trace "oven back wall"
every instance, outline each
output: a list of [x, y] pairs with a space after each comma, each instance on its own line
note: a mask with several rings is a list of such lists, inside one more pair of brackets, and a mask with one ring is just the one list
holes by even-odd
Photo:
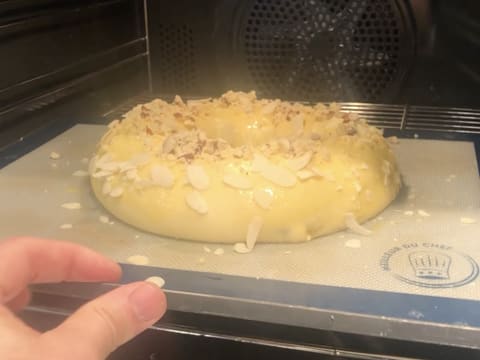
[[179, 0], [167, 2], [148, 0], [149, 37], [154, 90], [158, 93], [204, 96], [216, 96], [228, 90], [255, 90], [261, 97], [308, 101], [338, 101], [478, 108], [480, 104], [478, 94], [480, 67], [478, 60], [480, 31], [478, 25], [479, 8], [476, 0], [449, 1], [409, 0], [276, 0]]

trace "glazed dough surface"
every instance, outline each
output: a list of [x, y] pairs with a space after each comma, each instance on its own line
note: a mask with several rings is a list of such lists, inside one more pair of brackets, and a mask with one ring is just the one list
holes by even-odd
[[178, 95], [172, 103], [157, 100], [135, 107], [120, 121], [113, 121], [100, 143], [90, 165], [91, 184], [98, 200], [116, 217], [140, 229], [170, 237], [208, 242], [237, 243], [239, 252], [249, 252], [256, 242], [303, 242], [364, 221], [378, 214], [397, 196], [401, 182], [394, 156], [382, 133], [353, 114], [342, 113], [336, 104], [310, 106], [273, 100], [258, 100], [254, 93], [228, 92], [219, 98], [184, 102]]

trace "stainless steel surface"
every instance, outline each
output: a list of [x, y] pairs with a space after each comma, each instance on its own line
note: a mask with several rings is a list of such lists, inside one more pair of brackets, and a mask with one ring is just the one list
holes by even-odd
[[[88, 56], [66, 66], [58, 68], [53, 71], [16, 83], [6, 88], [0, 89], [0, 96], [4, 93], [22, 90], [23, 87], [28, 86], [40, 81], [67, 73], [88, 63], [95, 62], [101, 62], [103, 58], [114, 55], [122, 51], [125, 52], [129, 51], [133, 53], [135, 49], [142, 47], [147, 40], [147, 38], [139, 38], [126, 43], [122, 44], [98, 53]], [[114, 63], [110, 66], [116, 65]], [[134, 54], [138, 56], [140, 54]]]
[[[206, 331], [198, 329], [188, 328], [183, 328], [173, 325], [166, 325], [158, 323], [151, 326], [150, 328], [161, 332], [200, 337], [231, 341], [247, 344], [251, 344], [300, 352], [322, 355], [345, 357], [349, 359], [368, 360], [379, 360], [387, 358], [385, 355], [381, 355], [355, 351], [339, 350], [334, 348], [301, 344], [279, 340], [270, 340], [245, 336], [240, 336], [230, 335], [218, 332]], [[68, 316], [70, 314], [64, 310], [41, 307], [30, 306], [26, 310], [52, 315]], [[395, 360], [414, 360], [417, 358], [398, 356], [393, 356], [389, 355], [388, 359]]]
[[147, 56], [144, 52], [119, 61], [97, 71], [79, 77], [74, 80], [62, 84], [55, 89], [46, 91], [36, 97], [23, 101], [25, 102], [12, 104], [10, 107], [1, 109], [0, 114], [0, 118], [10, 116], [16, 116], [25, 115], [31, 112], [45, 107], [56, 102], [56, 101], [69, 95], [78, 87], [99, 76], [120, 68], [126, 65], [134, 62]]
[[[448, 345], [476, 349], [480, 349], [480, 328], [458, 325], [450, 325], [433, 323], [419, 320], [410, 320], [320, 309], [310, 307], [296, 306], [264, 301], [253, 301], [231, 297], [217, 296], [195, 293], [166, 290], [169, 309], [184, 312], [190, 312], [276, 324], [354, 334], [359, 334], [376, 337], [436, 344]], [[115, 284], [85, 284], [65, 283], [57, 284], [36, 285], [32, 290], [41, 293], [86, 299], [91, 299], [114, 288]], [[155, 324], [156, 328], [172, 332], [179, 331], [193, 335], [202, 335], [196, 330], [187, 330]], [[53, 311], [51, 308], [43, 311]]]

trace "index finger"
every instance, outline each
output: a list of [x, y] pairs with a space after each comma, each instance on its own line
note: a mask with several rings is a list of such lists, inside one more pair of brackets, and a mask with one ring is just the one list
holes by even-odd
[[84, 282], [113, 281], [118, 280], [121, 274], [121, 267], [111, 260], [87, 248], [74, 244], [66, 242], [26, 237], [8, 239], [0, 243], [0, 304], [8, 302], [20, 293], [28, 284], [39, 283], [50, 283], [66, 281], [80, 281]]

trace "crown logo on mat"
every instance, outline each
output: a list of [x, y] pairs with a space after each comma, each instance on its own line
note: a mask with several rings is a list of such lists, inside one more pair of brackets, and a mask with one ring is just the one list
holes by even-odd
[[444, 254], [439, 252], [433, 251], [420, 251], [409, 254], [409, 261], [415, 273], [415, 276], [419, 278], [432, 279], [450, 279], [449, 270], [451, 262], [450, 256]]

